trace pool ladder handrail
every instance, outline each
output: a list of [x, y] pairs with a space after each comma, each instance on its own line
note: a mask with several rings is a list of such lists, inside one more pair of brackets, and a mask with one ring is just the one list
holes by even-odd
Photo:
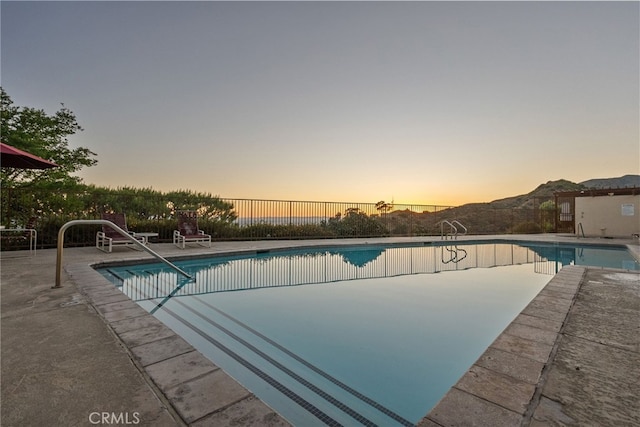
[[[452, 239], [457, 239], [458, 233], [458, 227], [454, 224], [456, 224], [464, 230], [462, 234], [466, 236], [468, 229], [459, 221], [455, 219], [451, 221], [445, 220], [441, 220], [441, 240], [447, 240], [448, 236], [452, 236]], [[449, 225], [452, 233], [445, 233], [444, 228], [445, 224]]]
[[459, 221], [457, 219], [453, 219], [455, 220], [452, 220], [452, 223], [456, 224], [464, 230], [462, 234], [460, 235], [466, 235], [468, 231], [466, 227]]
[[63, 252], [64, 238], [64, 234], [67, 229], [74, 225], [107, 225], [123, 236], [129, 239], [143, 250], [147, 252], [160, 261], [166, 264], [173, 269], [187, 278], [193, 279], [193, 277], [145, 245], [143, 244], [117, 225], [110, 221], [106, 220], [71, 220], [61, 226], [58, 235], [56, 267], [56, 284], [51, 288], [58, 288], [62, 287], [61, 282], [61, 275]]
[[[456, 236], [457, 234], [457, 229], [454, 224], [447, 220], [442, 220], [440, 224], [441, 224], [441, 240], [447, 240], [449, 235]], [[452, 232], [453, 233], [445, 233], [444, 228], [445, 224], [449, 225]]]

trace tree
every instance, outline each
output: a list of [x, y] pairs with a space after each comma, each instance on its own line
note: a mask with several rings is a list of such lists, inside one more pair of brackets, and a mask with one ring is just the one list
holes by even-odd
[[97, 155], [87, 148], [81, 147], [73, 149], [69, 147], [68, 137], [83, 130], [77, 122], [75, 115], [61, 103], [62, 108], [52, 115], [47, 115], [44, 110], [27, 107], [17, 107], [2, 87], [0, 87], [1, 105], [0, 136], [3, 142], [30, 153], [55, 162], [60, 167], [44, 170], [26, 170], [11, 168], [2, 168], [0, 175], [0, 182], [2, 186], [13, 187], [32, 185], [43, 187], [52, 187], [69, 186], [81, 183], [81, 178], [71, 175], [84, 167], [96, 165], [97, 160], [93, 157]]
[[554, 231], [555, 224], [556, 210], [555, 200], [547, 200], [539, 205], [540, 219], [540, 226], [544, 232], [550, 232]]
[[383, 215], [387, 213], [393, 209], [393, 203], [388, 203], [384, 201], [378, 201], [375, 206], [377, 210], [381, 212]]
[[380, 236], [388, 234], [386, 228], [378, 221], [356, 207], [350, 207], [345, 209], [344, 215], [338, 213], [324, 225], [339, 236]]

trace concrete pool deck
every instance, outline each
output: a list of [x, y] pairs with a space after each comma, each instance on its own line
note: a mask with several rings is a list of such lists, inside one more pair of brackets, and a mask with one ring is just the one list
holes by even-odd
[[[63, 288], [51, 289], [55, 281], [56, 249], [38, 250], [35, 256], [19, 252], [1, 253], [1, 383], [2, 413], [0, 423], [4, 426], [129, 424], [156, 426], [192, 425], [197, 426], [285, 426], [287, 422], [100, 276], [89, 265], [100, 262], [151, 259], [148, 254], [121, 248], [108, 255], [93, 248], [68, 248], [64, 250]], [[568, 266], [561, 270], [506, 329], [447, 394], [418, 424], [422, 426], [467, 425], [640, 425], [640, 274], [592, 267]], [[270, 249], [297, 246], [441, 241], [437, 238], [389, 238], [301, 241], [259, 241], [214, 243], [211, 249], [192, 246], [183, 251], [170, 244], [152, 244], [152, 248], [165, 257]], [[519, 236], [469, 236], [458, 241], [499, 239], [608, 245], [627, 245], [640, 258], [640, 248], [637, 240], [582, 239], [552, 235]]]

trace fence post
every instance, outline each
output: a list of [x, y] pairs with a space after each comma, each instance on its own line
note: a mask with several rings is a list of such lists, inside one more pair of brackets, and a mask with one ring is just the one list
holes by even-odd
[[7, 212], [7, 219], [6, 217], [7, 223], [7, 225], [10, 229], [11, 225], [11, 216], [12, 196], [12, 188], [8, 188], [7, 203], [7, 207], [8, 205]]

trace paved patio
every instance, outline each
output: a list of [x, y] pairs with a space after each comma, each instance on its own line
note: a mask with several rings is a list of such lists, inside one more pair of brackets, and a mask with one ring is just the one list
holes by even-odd
[[[65, 248], [62, 288], [54, 289], [56, 250], [38, 250], [36, 256], [18, 252], [1, 253], [1, 425], [6, 426], [126, 424], [157, 426], [278, 426], [289, 424], [171, 331], [107, 282], [88, 265], [98, 262], [150, 258], [148, 254], [121, 248], [107, 255], [92, 248]], [[640, 425], [640, 275], [628, 271], [572, 266], [562, 269], [422, 421], [420, 426], [469, 425]], [[152, 244], [152, 248], [166, 257], [211, 253], [250, 251], [295, 246], [373, 243], [405, 243], [430, 239], [402, 238], [396, 239], [353, 239], [330, 241], [272, 241], [215, 243], [212, 249], [192, 247], [183, 251], [169, 244]], [[638, 241], [581, 239], [579, 243], [626, 244], [640, 258]], [[567, 236], [506, 236], [509, 240], [579, 241]], [[491, 240], [505, 236], [483, 236]]]

